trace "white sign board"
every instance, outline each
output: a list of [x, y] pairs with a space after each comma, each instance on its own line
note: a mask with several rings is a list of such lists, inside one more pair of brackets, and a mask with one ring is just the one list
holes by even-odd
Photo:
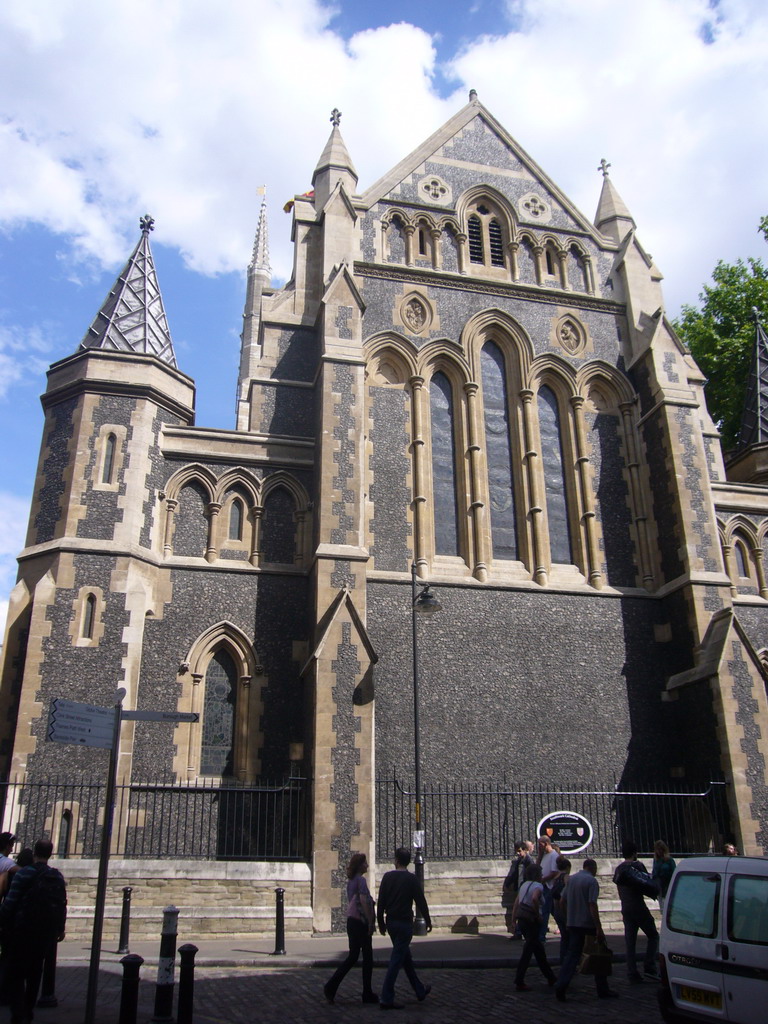
[[114, 708], [105, 708], [57, 698], [52, 700], [49, 714], [47, 734], [47, 740], [68, 744], [79, 745], [109, 749], [113, 746], [115, 716], [116, 712]]

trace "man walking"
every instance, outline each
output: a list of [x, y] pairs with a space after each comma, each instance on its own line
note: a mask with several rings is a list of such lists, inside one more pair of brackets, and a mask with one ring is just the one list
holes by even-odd
[[553, 906], [554, 886], [560, 872], [557, 866], [558, 851], [553, 848], [549, 835], [544, 834], [539, 837], [539, 852], [538, 859], [542, 872], [543, 893], [541, 901], [541, 910], [540, 941], [545, 942], [548, 930], [548, 925]]
[[644, 864], [637, 860], [637, 845], [628, 839], [622, 845], [622, 854], [625, 859], [615, 870], [614, 879], [620, 897], [626, 948], [626, 961], [629, 981], [633, 984], [641, 984], [643, 980], [638, 970], [636, 960], [636, 945], [638, 930], [642, 929], [647, 939], [644, 961], [644, 972], [646, 977], [659, 980], [657, 956], [659, 945], [659, 937], [655, 922], [645, 902], [644, 896], [654, 897], [658, 895], [659, 886], [651, 877]]
[[378, 925], [382, 935], [389, 933], [393, 947], [385, 979], [380, 994], [380, 1006], [381, 1010], [402, 1009], [404, 1005], [395, 1003], [395, 983], [401, 967], [405, 970], [406, 975], [419, 1001], [423, 1001], [431, 990], [431, 985], [424, 985], [416, 975], [409, 946], [413, 936], [413, 907], [414, 901], [424, 918], [427, 932], [432, 930], [430, 915], [424, 894], [415, 875], [407, 870], [411, 858], [410, 851], [404, 848], [398, 848], [395, 853], [395, 869], [384, 874], [379, 887], [377, 911]]
[[[570, 877], [561, 897], [561, 909], [564, 902], [567, 925], [567, 943], [565, 956], [554, 991], [557, 998], [561, 1002], [566, 1000], [566, 990], [579, 965], [586, 937], [593, 934], [603, 941], [605, 937], [601, 924], [597, 902], [599, 894], [599, 884], [596, 877], [597, 865], [593, 859], [589, 858], [583, 861], [583, 869]], [[601, 998], [616, 997], [617, 993], [609, 989], [606, 976], [595, 975], [597, 995]]]
[[33, 864], [20, 869], [15, 873], [9, 890], [0, 908], [0, 921], [4, 929], [10, 932], [8, 969], [10, 986], [11, 1024], [28, 1024], [32, 1019], [41, 979], [44, 961], [64, 935], [66, 916], [66, 886], [62, 875], [57, 869], [47, 866], [54, 847], [49, 840], [38, 840], [33, 849]]

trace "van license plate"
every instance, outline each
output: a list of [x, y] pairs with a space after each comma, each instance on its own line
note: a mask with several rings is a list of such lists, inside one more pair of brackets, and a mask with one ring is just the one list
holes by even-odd
[[722, 1009], [722, 998], [721, 993], [717, 992], [706, 991], [686, 986], [680, 986], [680, 995], [681, 999], [694, 1004], [718, 1010]]

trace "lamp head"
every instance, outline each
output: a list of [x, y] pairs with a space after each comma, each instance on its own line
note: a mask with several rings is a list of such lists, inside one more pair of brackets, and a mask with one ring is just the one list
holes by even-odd
[[442, 610], [442, 605], [432, 591], [430, 586], [427, 584], [415, 600], [414, 605], [415, 610], [421, 614], [427, 615], [431, 615]]

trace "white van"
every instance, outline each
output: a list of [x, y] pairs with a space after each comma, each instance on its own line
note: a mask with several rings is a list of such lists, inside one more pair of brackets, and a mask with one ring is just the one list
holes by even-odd
[[660, 936], [660, 961], [662, 984], [659, 994], [660, 1013], [667, 1024], [722, 1021], [732, 1024], [757, 1024], [768, 1020], [768, 858], [718, 856], [689, 858], [680, 862], [675, 870], [665, 903]]

